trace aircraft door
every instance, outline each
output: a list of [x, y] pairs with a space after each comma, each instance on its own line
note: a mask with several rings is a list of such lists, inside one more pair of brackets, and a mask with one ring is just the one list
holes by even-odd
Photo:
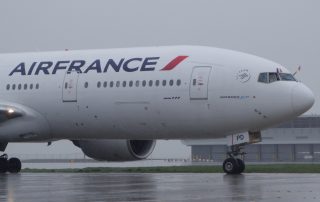
[[77, 88], [79, 73], [76, 71], [72, 71], [70, 72], [66, 72], [63, 84], [63, 89], [62, 98], [63, 102], [77, 102]]
[[210, 73], [212, 68], [209, 66], [197, 66], [199, 67], [194, 67], [192, 73], [190, 84], [190, 99], [193, 100], [204, 100], [208, 99], [208, 91], [209, 79]]

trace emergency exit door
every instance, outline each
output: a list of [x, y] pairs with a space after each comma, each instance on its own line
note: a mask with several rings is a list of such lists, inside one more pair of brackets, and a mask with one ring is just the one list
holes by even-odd
[[77, 89], [78, 79], [79, 73], [76, 71], [70, 71], [72, 72], [67, 72], [65, 75], [63, 86], [63, 91], [62, 96], [63, 102], [77, 102]]
[[200, 66], [198, 67], [194, 67], [192, 73], [190, 84], [190, 99], [193, 100], [204, 100], [208, 99], [208, 92], [209, 78], [211, 70], [211, 67], [209, 66]]

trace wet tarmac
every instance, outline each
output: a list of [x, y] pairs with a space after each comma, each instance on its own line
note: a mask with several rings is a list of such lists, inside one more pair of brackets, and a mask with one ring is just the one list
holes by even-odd
[[[75, 162], [71, 160], [70, 161], [58, 162], [52, 162], [52, 160], [47, 161], [49, 162], [41, 162], [39, 163], [35, 162], [29, 163], [31, 162], [24, 162], [22, 163], [22, 167], [23, 169], [27, 168], [34, 169], [69, 169], [93, 167], [156, 167], [160, 166], [162, 167], [171, 166], [175, 166], [192, 165], [191, 162], [177, 161], [154, 160], [129, 161], [127, 162], [101, 162], [97, 161], [83, 162]], [[211, 163], [210, 165], [215, 165], [215, 164]], [[216, 165], [220, 165], [221, 164], [217, 164]]]
[[243, 201], [247, 202], [262, 201], [282, 201], [286, 202], [301, 201], [307, 202], [312, 201], [320, 201], [320, 174], [245, 174], [237, 176], [230, 176], [222, 174], [121, 174], [117, 173], [99, 174], [84, 174], [86, 173], [64, 174], [59, 173], [45, 174], [22, 173], [17, 175], [12, 174], [0, 175], [0, 201], [17, 202], [51, 202], [60, 201], [77, 202], [88, 201], [92, 202], [97, 201], [221, 201], [225, 202], [232, 201]]

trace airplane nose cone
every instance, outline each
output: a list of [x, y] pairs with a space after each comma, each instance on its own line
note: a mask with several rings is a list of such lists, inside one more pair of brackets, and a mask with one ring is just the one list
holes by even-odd
[[304, 84], [300, 83], [292, 88], [292, 106], [294, 113], [298, 115], [302, 114], [308, 110], [312, 107], [315, 101], [315, 98], [313, 92], [307, 87]]

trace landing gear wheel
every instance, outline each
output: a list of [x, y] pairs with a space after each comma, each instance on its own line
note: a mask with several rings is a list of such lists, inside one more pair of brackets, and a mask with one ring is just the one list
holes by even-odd
[[17, 173], [21, 171], [21, 161], [17, 158], [10, 158], [8, 161], [8, 155], [6, 154], [4, 154], [0, 156], [0, 173], [6, 173], [7, 171], [11, 173]]
[[7, 159], [5, 158], [0, 157], [0, 173], [6, 173], [7, 171]]
[[225, 173], [230, 174], [237, 174], [235, 173], [239, 170], [238, 167], [238, 163], [236, 159], [232, 158], [229, 158], [225, 160], [223, 164], [223, 169]]
[[236, 157], [243, 157], [245, 154], [245, 152], [241, 152], [242, 147], [239, 145], [233, 145], [232, 147], [231, 145], [231, 150], [227, 152], [227, 154], [229, 158], [226, 159], [223, 164], [223, 169], [225, 173], [230, 174], [241, 174], [245, 169], [245, 165], [243, 160]]
[[7, 170], [11, 173], [19, 173], [21, 170], [21, 161], [17, 158], [10, 158], [7, 163]]
[[239, 166], [238, 170], [238, 174], [240, 174], [245, 170], [245, 166], [244, 161], [240, 159], [236, 159], [238, 164], [238, 168]]

